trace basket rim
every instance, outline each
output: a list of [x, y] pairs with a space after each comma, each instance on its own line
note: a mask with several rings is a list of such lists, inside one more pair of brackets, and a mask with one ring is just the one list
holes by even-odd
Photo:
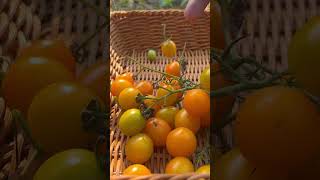
[[[113, 15], [122, 14], [129, 14], [133, 13], [137, 14], [146, 13], [171, 13], [169, 12], [176, 13], [184, 13], [184, 9], [154, 9], [150, 10], [121, 10], [111, 11], [110, 14], [111, 18]], [[206, 9], [204, 12], [204, 15], [210, 15], [210, 10]]]

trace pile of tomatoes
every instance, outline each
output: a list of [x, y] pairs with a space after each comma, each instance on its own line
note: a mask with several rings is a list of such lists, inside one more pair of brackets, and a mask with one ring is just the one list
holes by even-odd
[[47, 156], [52, 156], [40, 167], [34, 178], [38, 180], [47, 179], [68, 179], [71, 177], [79, 179], [88, 179], [96, 177], [103, 177], [100, 168], [97, 164], [94, 152], [86, 150], [89, 143], [99, 135], [84, 130], [81, 116], [82, 112], [92, 100], [97, 100], [103, 107], [106, 99], [106, 89], [104, 85], [107, 81], [106, 73], [107, 65], [100, 62], [77, 75], [76, 72], [76, 61], [72, 53], [63, 40], [58, 39], [56, 40], [38, 40], [33, 42], [21, 51], [7, 72], [2, 82], [2, 93], [7, 104], [10, 108], [20, 111], [20, 118], [25, 119], [22, 123], [31, 136], [32, 141], [36, 144], [40, 151]]
[[[144, 164], [152, 157], [155, 148], [164, 147], [173, 158], [166, 164], [165, 173], [172, 174], [190, 173], [195, 172], [195, 168], [190, 159], [195, 152], [197, 145], [197, 140], [196, 135], [199, 131], [201, 127], [206, 128], [210, 126], [210, 98], [209, 94], [210, 86], [210, 66], [204, 70], [199, 78], [200, 84], [188, 89], [186, 85], [181, 81], [182, 77], [182, 68], [179, 60], [176, 56], [176, 45], [172, 40], [168, 39], [161, 44], [162, 55], [167, 58], [171, 59], [170, 63], [166, 65], [163, 71], [164, 78], [159, 82], [141, 81], [135, 82], [132, 73], [128, 72], [117, 76], [111, 83], [111, 92], [117, 101], [122, 111], [118, 122], [118, 126], [121, 132], [129, 138], [125, 144], [125, 157], [132, 164], [123, 171], [123, 175], [147, 175], [152, 173]], [[210, 173], [210, 164], [199, 168], [196, 172], [201, 173]], [[154, 50], [148, 50], [148, 58], [153, 61], [156, 60], [156, 55]]]

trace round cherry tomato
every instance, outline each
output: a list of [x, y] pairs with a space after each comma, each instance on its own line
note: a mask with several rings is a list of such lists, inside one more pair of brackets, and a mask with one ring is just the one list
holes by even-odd
[[304, 95], [303, 92], [293, 88], [278, 86], [274, 86], [258, 90], [247, 97], [245, 101], [241, 106], [237, 114], [236, 137], [240, 150], [246, 159], [258, 168], [265, 169], [270, 172], [285, 173], [302, 165], [307, 163], [312, 158], [319, 154], [320, 142], [311, 140], [310, 137], [320, 137], [320, 132], [318, 128], [320, 125], [320, 114], [317, 106]]
[[197, 142], [197, 140], [193, 132], [190, 130], [186, 128], [182, 127], [178, 127], [170, 132], [167, 137], [166, 144], [167, 149], [169, 154], [175, 157], [179, 156], [183, 156], [187, 157], [192, 155], [194, 152], [196, 148]]
[[170, 160], [166, 166], [165, 171], [166, 174], [181, 174], [190, 173], [194, 172], [194, 167], [191, 161], [188, 159], [184, 157], [176, 157], [171, 160]]
[[183, 106], [191, 116], [197, 117], [201, 117], [207, 115], [209, 112], [210, 114], [210, 98], [208, 94], [203, 90], [199, 89], [193, 89], [188, 91], [187, 91], [182, 102], [183, 102]]
[[122, 114], [119, 121], [119, 127], [122, 133], [128, 136], [134, 135], [137, 134], [143, 130], [145, 126], [145, 119], [139, 109], [129, 109]]
[[122, 74], [117, 76], [115, 80], [123, 79], [128, 81], [133, 84], [134, 84], [134, 80], [133, 75], [131, 72], [126, 72], [128, 73], [124, 73]]
[[222, 25], [221, 13], [219, 4], [215, 1], [213, 1], [212, 10], [212, 16], [211, 21], [212, 27], [211, 36], [211, 44], [213, 48], [222, 49], [224, 49], [225, 45], [224, 36]]
[[203, 89], [207, 91], [210, 91], [210, 67], [206, 67], [208, 68], [204, 69], [200, 76], [200, 85], [201, 89]]
[[102, 85], [104, 84], [108, 81], [107, 76], [107, 68], [108, 64], [104, 62], [100, 62], [90, 67], [84, 71], [79, 75], [78, 80], [85, 86], [91, 89], [106, 103], [107, 99], [107, 90], [106, 86]]
[[153, 85], [148, 81], [143, 81], [139, 82], [135, 87], [143, 94], [141, 95], [152, 95], [153, 93]]
[[176, 127], [174, 126], [174, 122], [175, 116], [179, 110], [177, 110], [179, 109], [173, 106], [167, 106], [169, 107], [165, 107], [161, 109], [156, 113], [155, 117], [159, 118], [166, 121], [171, 127], [172, 128]]
[[152, 155], [154, 150], [153, 145], [152, 139], [148, 136], [145, 134], [140, 133], [131, 137], [127, 142], [125, 146], [125, 150], [126, 156], [128, 160], [134, 163], [138, 163], [140, 164], [144, 163], [150, 159]]
[[166, 139], [168, 135], [171, 130], [171, 128], [166, 121], [163, 120], [158, 118], [150, 118], [147, 122], [144, 131], [145, 135], [146, 134], [153, 140], [154, 146], [160, 147], [166, 145]]
[[210, 165], [204, 165], [202, 166], [196, 170], [196, 173], [203, 174], [210, 174]]
[[211, 121], [211, 117], [210, 113], [207, 113], [206, 115], [200, 118], [200, 123], [201, 127], [207, 128], [205, 127], [210, 127]]
[[90, 139], [90, 134], [84, 131], [82, 121], [81, 113], [86, 108], [90, 101], [97, 99], [99, 100], [97, 96], [88, 89], [75, 83], [69, 83], [58, 83], [50, 85], [40, 91], [34, 98], [29, 108], [27, 121], [32, 137], [41, 147], [46, 152], [53, 153], [72, 148], [85, 147]]
[[122, 90], [127, 89], [125, 88], [133, 87], [133, 84], [130, 82], [124, 79], [119, 79], [114, 81], [113, 81], [111, 85], [111, 91], [112, 95], [116, 96], [117, 97], [118, 97]]
[[132, 175], [137, 176], [150, 175], [151, 173], [151, 172], [146, 166], [139, 164], [133, 164], [128, 167], [123, 171], [123, 175], [127, 175], [128, 176]]
[[11, 65], [8, 71], [5, 76], [2, 84], [4, 97], [8, 104], [11, 109], [15, 108], [23, 112], [24, 115], [26, 115], [29, 107], [34, 96], [43, 88], [53, 83], [65, 81], [69, 81], [73, 80], [73, 76], [61, 63], [51, 59], [47, 58], [31, 57], [32, 58], [20, 59]]
[[165, 70], [166, 73], [171, 75], [179, 77], [180, 75], [180, 65], [177, 61], [173, 61], [172, 63], [166, 65]]
[[71, 51], [67, 46], [63, 40], [59, 39], [54, 39], [56, 40], [37, 40], [31, 43], [31, 45], [26, 47], [22, 49], [18, 56], [17, 60], [28, 59], [32, 57], [45, 57], [59, 62], [63, 64], [70, 72], [75, 73], [76, 69], [76, 62]]
[[105, 179], [103, 171], [98, 165], [95, 154], [93, 152], [83, 149], [70, 149], [56, 154], [51, 157], [42, 164], [35, 174], [33, 178], [35, 180], [68, 180], [73, 179], [82, 180], [95, 179], [100, 180]]
[[184, 127], [189, 129], [194, 132], [192, 133], [197, 133], [197, 132], [200, 128], [200, 118], [196, 117], [191, 117], [185, 109], [182, 109], [176, 114], [175, 119], [175, 127]]
[[138, 90], [138, 89], [130, 87], [121, 91], [121, 92], [118, 99], [119, 104], [123, 110], [126, 110], [134, 108], [138, 108], [139, 106], [139, 105], [136, 100], [136, 98], [139, 96], [137, 95], [142, 93]]
[[151, 49], [149, 50], [148, 51], [147, 56], [150, 61], [152, 61], [156, 60], [156, 55], [157, 57], [156, 52], [156, 51], [152, 49]]
[[[145, 105], [149, 108], [149, 107], [152, 108], [154, 113], [152, 114], [156, 114], [159, 110], [161, 107], [158, 102], [154, 99], [145, 99], [144, 102]], [[156, 98], [155, 96], [149, 95], [146, 97], [152, 98]]]
[[169, 40], [165, 40], [161, 45], [161, 49], [163, 56], [170, 58], [176, 56], [176, 45], [172, 40], [168, 39]]
[[[176, 104], [177, 100], [177, 94], [175, 93], [168, 96], [168, 94], [171, 92], [167, 90], [169, 90], [173, 91], [175, 89], [170, 85], [162, 84], [160, 88], [157, 90], [156, 95], [157, 98], [164, 98], [158, 102], [160, 103], [158, 104], [165, 106], [171, 106], [175, 104]], [[164, 88], [166, 89], [163, 89]]]
[[[212, 123], [219, 123], [223, 119], [231, 112], [235, 99], [235, 97], [233, 96], [223, 96], [225, 97], [213, 98], [213, 114], [214, 122]], [[213, 90], [217, 90], [221, 88], [229, 86], [235, 84], [224, 76], [223, 71], [222, 73], [220, 67], [219, 63], [215, 62], [211, 63], [211, 68], [209, 69], [213, 69], [213, 77], [212, 82], [215, 82], [211, 84]]]
[[288, 48], [288, 66], [289, 72], [293, 74], [300, 85], [315, 96], [320, 96], [320, 78], [316, 75], [320, 72], [318, 72], [318, 68], [320, 64], [318, 60], [320, 57], [319, 49], [320, 45], [320, 17], [313, 17], [296, 32], [291, 41]]

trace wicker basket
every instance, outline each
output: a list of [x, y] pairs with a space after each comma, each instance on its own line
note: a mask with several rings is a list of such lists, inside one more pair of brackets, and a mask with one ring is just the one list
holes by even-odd
[[[172, 59], [160, 58], [154, 62], [150, 62], [147, 58], [146, 52], [150, 48], [157, 50], [160, 55], [160, 44], [163, 40], [163, 31], [162, 24], [166, 24], [167, 28], [167, 34], [172, 35], [172, 39], [176, 44], [178, 48], [178, 55], [180, 55], [186, 41], [187, 45], [185, 55], [187, 64], [186, 77], [194, 82], [198, 82], [199, 75], [205, 67], [209, 65], [210, 33], [210, 18], [208, 13], [202, 18], [193, 24], [188, 23], [183, 15], [183, 11], [175, 10], [160, 11], [143, 11], [121, 12], [115, 12], [111, 14], [110, 28], [111, 76], [114, 78], [117, 74], [129, 71], [135, 73], [139, 73], [139, 67], [138, 65], [125, 60], [125, 56], [130, 56], [142, 64], [159, 71], [163, 71], [165, 65]], [[119, 176], [126, 167], [131, 164], [126, 159], [124, 151], [124, 147], [127, 139], [119, 130], [117, 125], [118, 119], [121, 114], [121, 111], [116, 104], [112, 109], [111, 119], [110, 150], [111, 159], [110, 166], [110, 173], [113, 179], [131, 179], [131, 177]], [[164, 175], [164, 167], [171, 158], [165, 148], [156, 148], [151, 158], [145, 165], [155, 174], [151, 176], [143, 177], [139, 177], [139, 179], [197, 179], [201, 177], [209, 180], [209, 175], [196, 175], [192, 174], [182, 175]], [[137, 81], [144, 80], [155, 81], [161, 78], [161, 74], [148, 71], [144, 71], [137, 76]], [[203, 148], [205, 142], [209, 142], [204, 133], [198, 133], [198, 149]], [[207, 159], [202, 159], [202, 164], [209, 163], [210, 158], [207, 155]], [[191, 157], [194, 161], [195, 156]]]

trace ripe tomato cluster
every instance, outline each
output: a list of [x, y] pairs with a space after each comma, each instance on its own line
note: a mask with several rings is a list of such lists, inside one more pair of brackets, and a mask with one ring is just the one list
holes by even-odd
[[[38, 40], [31, 43], [31, 45], [21, 50], [14, 63], [10, 65], [9, 69], [2, 82], [2, 92], [7, 103], [10, 108], [20, 111], [20, 118], [25, 119], [22, 123], [26, 125], [26, 130], [29, 130], [32, 139], [36, 148], [46, 155], [55, 155], [48, 159], [38, 170], [34, 179], [68, 179], [71, 177], [78, 179], [102, 179], [102, 173], [99, 167], [94, 153], [81, 148], [89, 148], [88, 144], [99, 134], [93, 133], [83, 130], [82, 113], [91, 101], [96, 100], [103, 109], [106, 98], [106, 91], [103, 85], [107, 83], [106, 74], [107, 64], [102, 63], [98, 63], [77, 75], [76, 72], [76, 61], [71, 51], [61, 38], [52, 40]], [[75, 159], [80, 159], [76, 161], [71, 164], [69, 163]], [[60, 171], [55, 171], [57, 166]]]
[[[126, 175], [147, 175], [153, 173], [144, 164], [151, 158], [156, 147], [166, 148], [167, 152], [174, 158], [166, 165], [165, 173], [170, 174], [175, 174], [195, 172], [195, 167], [189, 158], [194, 154], [197, 146], [197, 140], [196, 135], [200, 128], [205, 128], [210, 126], [210, 98], [208, 92], [210, 89], [210, 67], [206, 68], [201, 75], [200, 80], [200, 85], [188, 85], [184, 83], [182, 75], [182, 68], [179, 60], [173, 60], [166, 65], [162, 73], [164, 78], [158, 82], [144, 81], [134, 82], [132, 73], [128, 72], [118, 75], [112, 82], [111, 87], [111, 91], [122, 111], [118, 124], [120, 131], [128, 137], [125, 147], [125, 156], [133, 165], [127, 167], [122, 173]], [[165, 40], [161, 45], [162, 55], [171, 59], [176, 56], [176, 44], [171, 40]], [[210, 169], [209, 164], [200, 168], [197, 172], [202, 173], [209, 173]], [[148, 55], [151, 54], [149, 49]], [[153, 60], [158, 59], [154, 57]]]

